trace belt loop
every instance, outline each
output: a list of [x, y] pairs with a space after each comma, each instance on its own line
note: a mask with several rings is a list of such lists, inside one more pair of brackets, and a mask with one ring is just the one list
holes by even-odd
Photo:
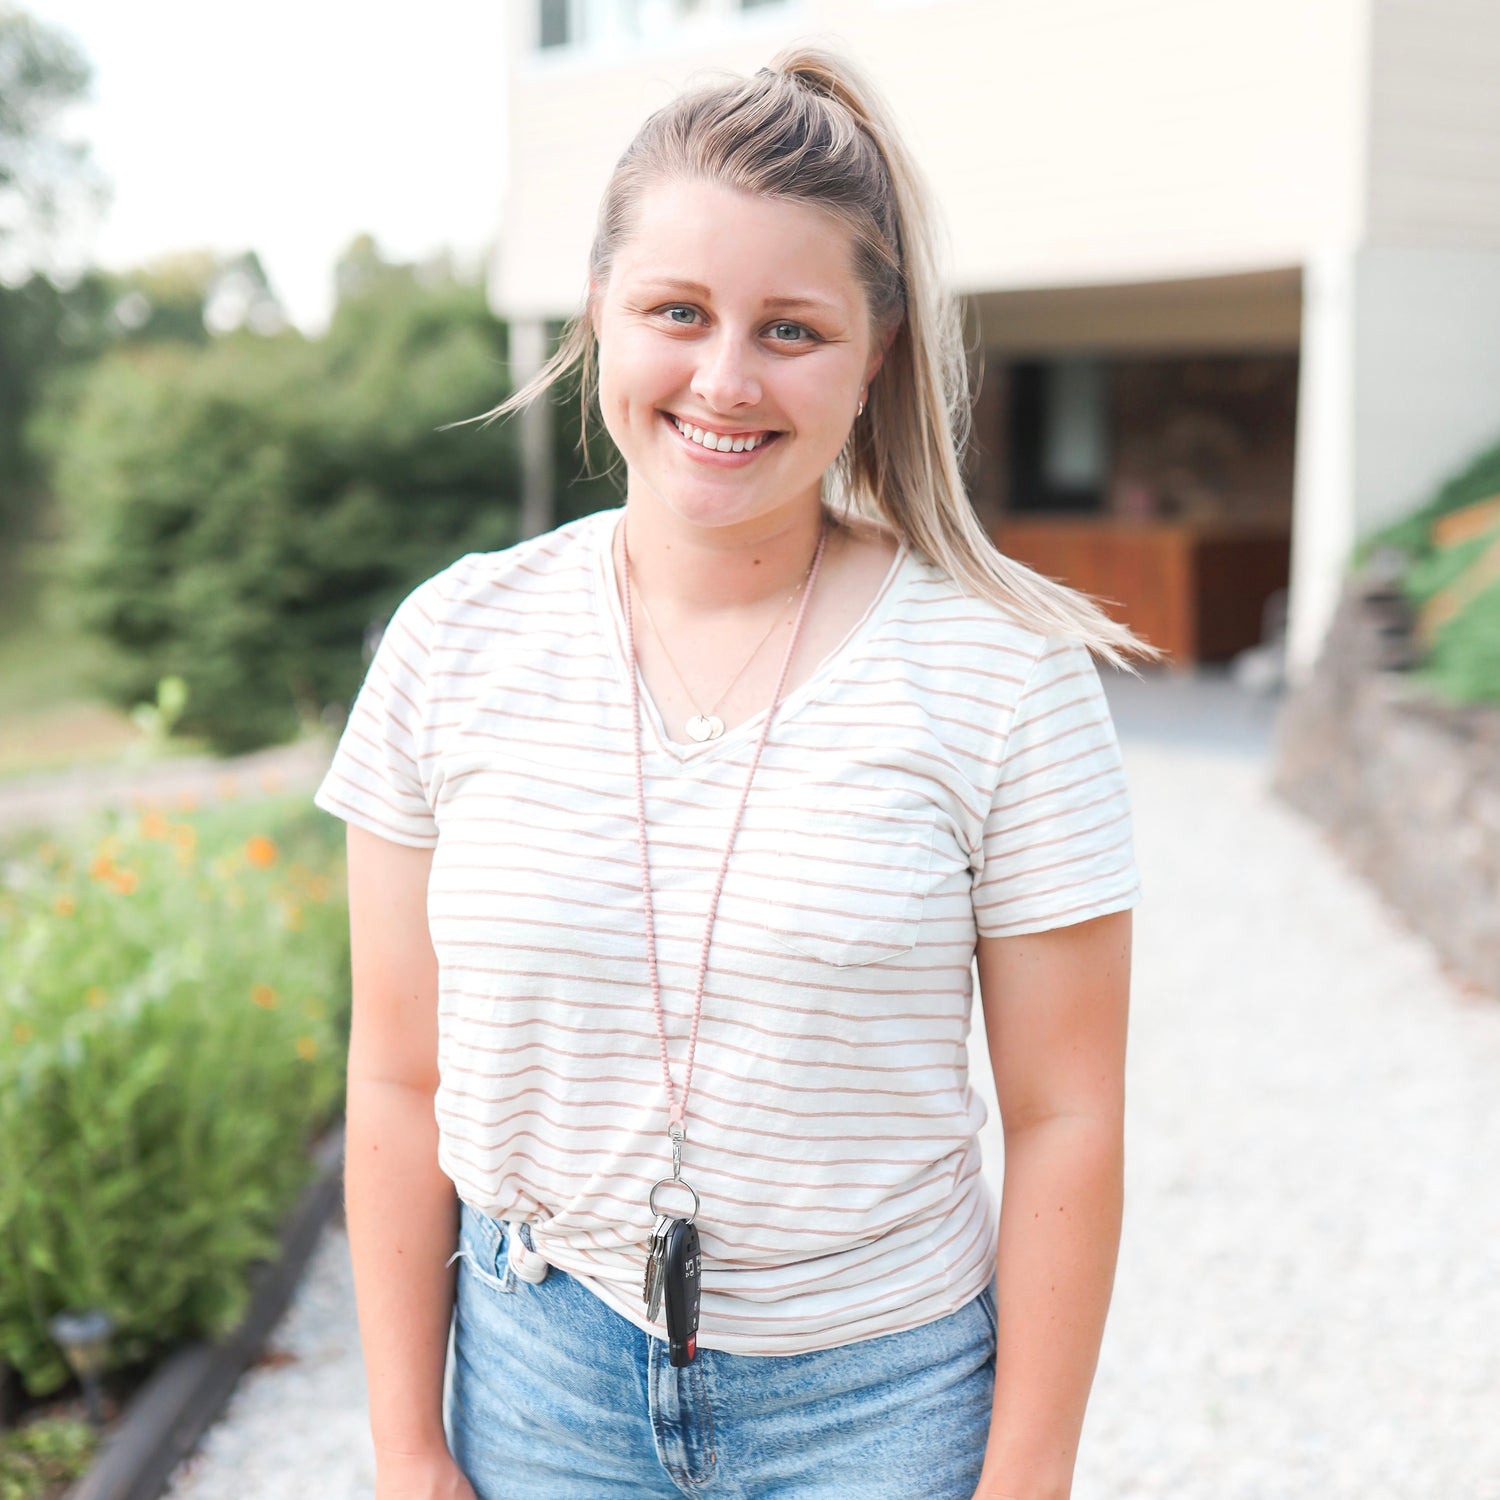
[[506, 1221], [508, 1240], [508, 1261], [511, 1269], [519, 1279], [536, 1286], [545, 1280], [550, 1270], [549, 1262], [531, 1245], [530, 1225], [521, 1221]]

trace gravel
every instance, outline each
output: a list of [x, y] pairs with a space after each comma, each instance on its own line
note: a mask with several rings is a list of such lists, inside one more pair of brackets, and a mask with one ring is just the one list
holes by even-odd
[[[1129, 1069], [1127, 1211], [1116, 1289], [1079, 1457], [1076, 1500], [1500, 1500], [1500, 1002], [1461, 983], [1340, 861], [1313, 825], [1269, 796], [1264, 752], [1132, 733], [1122, 725], [1146, 898], [1137, 913]], [[329, 1229], [294, 1305], [273, 1337], [273, 1364], [253, 1370], [170, 1492], [174, 1500], [345, 1500], [374, 1494], [346, 1237], [338, 1224]]]
[[375, 1471], [358, 1334], [347, 1236], [341, 1218], [335, 1217], [326, 1229], [289, 1309], [276, 1327], [259, 1362], [242, 1377], [224, 1414], [177, 1472], [167, 1491], [168, 1500], [373, 1500]]

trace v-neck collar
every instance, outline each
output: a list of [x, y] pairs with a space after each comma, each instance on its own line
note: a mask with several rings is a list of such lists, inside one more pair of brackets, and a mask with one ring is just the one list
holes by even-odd
[[[617, 530], [624, 513], [624, 506], [596, 513], [592, 534], [594, 602], [610, 655], [616, 667], [620, 684], [628, 691], [630, 665], [622, 602], [614, 575], [613, 560]], [[794, 714], [839, 666], [852, 648], [888, 610], [906, 574], [910, 552], [904, 540], [898, 540], [896, 554], [872, 600], [844, 637], [827, 653], [810, 676], [780, 700], [776, 715], [778, 723]], [[679, 742], [669, 737], [659, 710], [637, 667], [636, 673], [644, 722], [655, 749], [681, 764], [716, 757], [757, 736], [768, 709], [764, 708], [715, 739], [698, 742]]]

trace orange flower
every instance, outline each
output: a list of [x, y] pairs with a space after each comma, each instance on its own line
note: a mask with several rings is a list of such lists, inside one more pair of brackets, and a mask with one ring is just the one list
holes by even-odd
[[88, 1006], [93, 1009], [100, 1009], [106, 1004], [108, 996], [104, 988], [98, 985], [88, 987], [85, 998]]
[[255, 835], [248, 840], [245, 846], [245, 857], [250, 864], [257, 868], [268, 868], [275, 863], [278, 856], [277, 846], [271, 839], [263, 835]]
[[297, 1037], [296, 1050], [298, 1057], [305, 1061], [311, 1061], [316, 1057], [318, 1049], [315, 1039], [307, 1035]]
[[141, 818], [139, 824], [139, 832], [142, 837], [151, 840], [165, 840], [169, 835], [169, 825], [165, 817], [158, 811], [153, 809], [145, 813]]
[[138, 888], [139, 878], [137, 872], [124, 868], [117, 868], [111, 878], [111, 883], [117, 892], [126, 895], [132, 894]]
[[88, 874], [94, 879], [101, 882], [111, 880], [114, 876], [116, 868], [113, 859], [108, 854], [98, 853], [90, 865]]
[[323, 903], [329, 899], [331, 892], [331, 882], [325, 876], [314, 876], [307, 882], [307, 894], [309, 899], [315, 903]]
[[270, 986], [263, 984], [255, 984], [251, 990], [251, 998], [254, 1004], [263, 1009], [268, 1010], [275, 1010], [279, 1002], [279, 998], [276, 991]]
[[77, 911], [77, 903], [75, 897], [69, 893], [62, 893], [56, 897], [53, 904], [55, 912], [60, 916], [69, 917]]
[[14, 1027], [12, 1033], [13, 1041], [18, 1045], [24, 1045], [30, 1041], [34, 1035], [34, 1031], [30, 1025], [24, 1022], [19, 1022]]
[[186, 812], [196, 811], [200, 804], [200, 799], [196, 793], [189, 791], [184, 791], [178, 796], [177, 803], [179, 810]]

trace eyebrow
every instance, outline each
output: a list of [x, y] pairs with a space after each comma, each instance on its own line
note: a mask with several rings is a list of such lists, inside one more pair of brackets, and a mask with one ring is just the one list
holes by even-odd
[[[817, 311], [836, 316], [843, 311], [840, 306], [826, 299], [802, 295], [798, 295], [767, 298], [765, 304], [766, 308]], [[711, 289], [704, 284], [689, 280], [668, 278], [651, 280], [645, 284], [643, 289], [660, 292], [680, 292], [704, 300], [712, 300]]]

